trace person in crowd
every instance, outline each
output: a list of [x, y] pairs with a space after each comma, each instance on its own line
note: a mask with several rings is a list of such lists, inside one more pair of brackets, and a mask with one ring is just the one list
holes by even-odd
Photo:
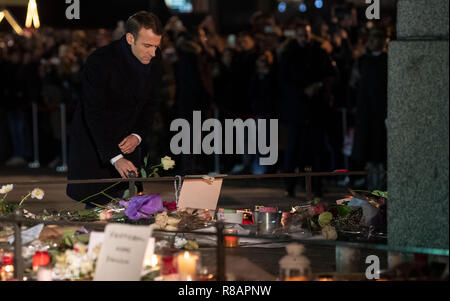
[[[301, 169], [310, 165], [313, 171], [323, 171], [327, 166], [329, 155], [325, 125], [329, 114], [330, 100], [329, 90], [331, 78], [335, 77], [335, 71], [328, 55], [321, 47], [320, 43], [314, 43], [311, 39], [311, 26], [306, 22], [300, 19], [296, 25], [296, 36], [286, 47], [281, 59], [280, 68], [282, 86], [284, 99], [281, 114], [282, 121], [286, 128], [287, 145], [285, 150], [283, 171], [287, 173], [293, 172], [298, 165]], [[285, 182], [288, 196], [295, 196], [295, 180], [289, 179]], [[314, 193], [318, 196], [322, 194], [321, 179], [316, 176], [313, 182]]]
[[[370, 30], [367, 46], [368, 50], [366, 54], [361, 57], [358, 63], [359, 69], [359, 76], [357, 100], [357, 106], [355, 136], [353, 155], [353, 160], [359, 163], [359, 166], [364, 166], [366, 170], [373, 171], [381, 171], [386, 168], [387, 152], [387, 127], [386, 123], [387, 115], [387, 66], [386, 37], [384, 32], [377, 28]], [[374, 174], [369, 177], [367, 185], [369, 190], [382, 189], [386, 185], [384, 177], [380, 174]]]
[[5, 78], [6, 82], [4, 89], [5, 104], [8, 111], [8, 122], [10, 137], [12, 142], [13, 150], [12, 157], [6, 161], [5, 166], [24, 166], [31, 157], [31, 140], [30, 127], [28, 115], [32, 98], [36, 96], [36, 92], [35, 88], [37, 83], [35, 76], [38, 75], [32, 70], [31, 59], [31, 53], [18, 47], [14, 47], [10, 53], [10, 62], [6, 66], [5, 71], [8, 76]]
[[[238, 43], [240, 51], [236, 52], [233, 57], [232, 64], [234, 96], [230, 101], [231, 110], [229, 113], [228, 118], [246, 120], [252, 116], [252, 108], [250, 90], [250, 82], [256, 66], [257, 54], [255, 40], [249, 32], [241, 32], [238, 37]], [[248, 139], [245, 136], [244, 143], [244, 154], [240, 156], [240, 160], [232, 169], [230, 173], [234, 174], [250, 172], [252, 161], [252, 156], [248, 152], [247, 143]]]

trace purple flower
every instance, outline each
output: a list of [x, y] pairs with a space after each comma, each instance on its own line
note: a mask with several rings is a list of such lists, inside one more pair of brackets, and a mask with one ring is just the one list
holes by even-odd
[[151, 214], [158, 212], [163, 211], [162, 198], [157, 193], [153, 195], [145, 195], [132, 197], [129, 202], [121, 201], [120, 204], [126, 207], [125, 213], [130, 219], [135, 220], [146, 218]]

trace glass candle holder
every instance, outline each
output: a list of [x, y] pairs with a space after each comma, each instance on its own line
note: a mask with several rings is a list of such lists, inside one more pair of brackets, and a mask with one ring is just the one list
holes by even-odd
[[225, 247], [232, 248], [237, 247], [238, 245], [238, 237], [233, 235], [237, 235], [238, 234], [237, 230], [231, 229], [226, 229], [225, 231], [224, 229], [224, 234], [226, 234], [226, 236], [224, 236], [225, 243]]

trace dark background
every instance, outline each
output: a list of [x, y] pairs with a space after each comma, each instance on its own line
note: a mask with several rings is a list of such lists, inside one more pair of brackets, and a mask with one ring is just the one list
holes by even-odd
[[[338, 0], [323, 0], [323, 7], [319, 9], [315, 8], [313, 0], [304, 0], [308, 7], [308, 11], [303, 13], [299, 12], [297, 2], [287, 2], [287, 11], [281, 14], [277, 9], [278, 1], [274, 0], [210, 0], [208, 11], [195, 12], [195, 5], [193, 13], [180, 13], [169, 9], [163, 0], [80, 0], [80, 20], [66, 20], [65, 11], [70, 4], [66, 4], [64, 0], [37, 0], [38, 9], [41, 25], [70, 29], [79, 28], [83, 29], [94, 28], [115, 28], [118, 20], [125, 20], [134, 13], [140, 10], [147, 10], [155, 12], [165, 24], [171, 15], [178, 15], [187, 27], [198, 25], [208, 13], [215, 18], [220, 33], [225, 34], [248, 29], [250, 16], [256, 11], [260, 10], [266, 13], [272, 12], [281, 21], [297, 16], [309, 17], [319, 15], [326, 19], [330, 12], [331, 3], [350, 2]], [[389, 15], [395, 19], [396, 0], [384, 0], [380, 2], [382, 16]], [[22, 26], [25, 22], [27, 7], [7, 6], [17, 20]], [[359, 15], [363, 15], [367, 5], [364, 0], [351, 0], [357, 6]], [[0, 25], [0, 30], [11, 30], [5, 19]]]

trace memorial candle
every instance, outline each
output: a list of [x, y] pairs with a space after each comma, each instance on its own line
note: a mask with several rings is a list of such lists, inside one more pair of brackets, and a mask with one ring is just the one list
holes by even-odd
[[41, 266], [40, 266], [37, 271], [37, 281], [52, 281], [52, 269]]
[[191, 253], [186, 251], [183, 253], [178, 255], [177, 257], [178, 271], [179, 277], [181, 281], [190, 281], [195, 280], [196, 276], [196, 272], [198, 257], [199, 259], [198, 255], [191, 254]]
[[237, 247], [238, 245], [238, 237], [236, 236], [231, 236], [230, 234], [238, 235], [237, 230], [232, 229], [228, 229], [224, 231], [224, 234], [229, 234], [225, 236], [224, 235], [225, 243], [225, 247]]

